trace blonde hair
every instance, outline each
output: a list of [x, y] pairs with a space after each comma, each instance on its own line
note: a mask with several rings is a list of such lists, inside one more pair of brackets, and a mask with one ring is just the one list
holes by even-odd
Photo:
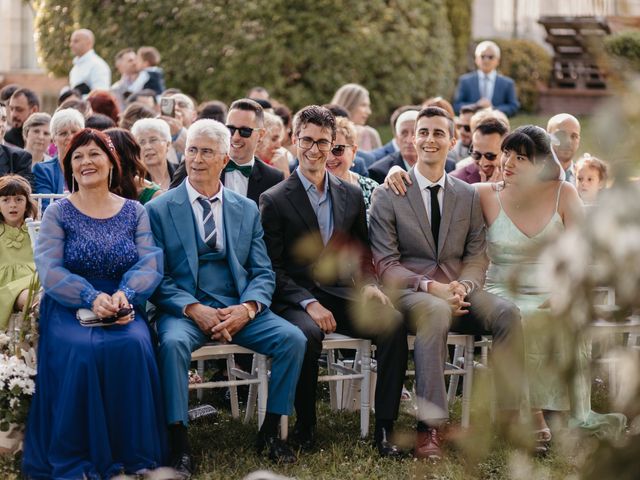
[[575, 168], [576, 173], [581, 167], [594, 168], [598, 173], [599, 178], [601, 182], [606, 182], [608, 178], [609, 169], [607, 163], [600, 159], [596, 157], [591, 156], [589, 153], [585, 153], [576, 163]]
[[369, 97], [369, 93], [366, 88], [358, 84], [352, 83], [341, 86], [335, 93], [330, 103], [332, 104], [336, 104], [344, 108], [351, 114], [357, 106], [364, 102], [365, 98]]
[[345, 117], [336, 117], [336, 133], [341, 133], [345, 138], [348, 143], [352, 145], [357, 146], [357, 134], [355, 126], [352, 121]]

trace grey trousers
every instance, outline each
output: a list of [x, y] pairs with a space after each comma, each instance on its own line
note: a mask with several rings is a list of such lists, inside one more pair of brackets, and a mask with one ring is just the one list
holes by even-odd
[[398, 301], [398, 307], [404, 313], [408, 331], [416, 335], [414, 357], [416, 369], [416, 387], [419, 418], [427, 423], [438, 425], [448, 418], [448, 408], [443, 370], [447, 355], [447, 336], [449, 332], [478, 335], [489, 334], [493, 336], [493, 345], [491, 355], [491, 363], [495, 381], [498, 408], [506, 410], [517, 410], [520, 406], [524, 365], [523, 338], [520, 311], [516, 305], [505, 299], [481, 290], [474, 291], [466, 300], [471, 303], [468, 314], [461, 317], [452, 317], [451, 308], [447, 302], [429, 293], [405, 290], [401, 292]]

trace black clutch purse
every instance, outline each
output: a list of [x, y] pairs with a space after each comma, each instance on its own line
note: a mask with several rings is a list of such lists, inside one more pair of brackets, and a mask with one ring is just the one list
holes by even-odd
[[82, 326], [86, 327], [107, 326], [114, 324], [117, 320], [134, 312], [134, 308], [121, 308], [116, 315], [109, 317], [98, 317], [94, 312], [89, 309], [82, 308], [77, 310], [76, 317]]

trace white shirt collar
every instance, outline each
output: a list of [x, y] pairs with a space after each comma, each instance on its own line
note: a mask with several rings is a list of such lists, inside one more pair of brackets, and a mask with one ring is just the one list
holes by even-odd
[[231, 158], [229, 159], [232, 161], [237, 165], [240, 166], [249, 166], [253, 167], [253, 166], [255, 162], [255, 156], [253, 156], [250, 161], [244, 164], [240, 164]]
[[96, 55], [96, 54], [93, 48], [81, 56], [77, 57], [79, 56], [74, 57], [72, 61], [74, 65], [87, 60]]
[[490, 81], [494, 82], [497, 76], [497, 72], [494, 68], [489, 74], [486, 74], [480, 70], [477, 70], [478, 74], [480, 78], [484, 78], [486, 76], [488, 77]]
[[419, 172], [418, 168], [414, 168], [414, 172], [420, 191], [424, 190], [428, 187], [435, 185], [439, 185], [444, 192], [446, 181], [446, 175], [444, 172], [438, 181], [434, 182], [431, 181], [425, 177]]
[[[187, 177], [186, 187], [190, 204], [193, 205], [197, 202], [197, 199], [204, 196], [195, 189], [191, 184]], [[223, 190], [224, 188], [222, 182], [220, 182], [220, 188], [217, 194], [210, 198], [210, 200], [217, 198], [222, 204], [223, 194]]]

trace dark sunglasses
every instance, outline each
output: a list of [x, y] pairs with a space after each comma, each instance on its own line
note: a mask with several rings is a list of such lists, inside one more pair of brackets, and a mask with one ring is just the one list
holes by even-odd
[[338, 157], [343, 155], [345, 151], [346, 147], [351, 147], [354, 145], [343, 145], [337, 144], [339, 145], [333, 145], [335, 146], [331, 149], [331, 153], [335, 156]]
[[459, 125], [461, 124], [457, 125], [458, 128], [464, 130], [464, 131], [469, 133], [471, 132], [471, 128], [470, 125]]
[[477, 161], [478, 161], [484, 156], [488, 161], [492, 161], [496, 159], [498, 155], [493, 153], [488, 152], [484, 152], [472, 151], [470, 154], [473, 159]]
[[493, 55], [481, 55], [481, 59], [486, 60], [492, 60], [496, 57]]
[[226, 126], [229, 130], [232, 136], [234, 135], [236, 131], [238, 131], [240, 136], [244, 138], [248, 138], [251, 137], [252, 133], [253, 133], [254, 129], [249, 127], [238, 127], [231, 125], [226, 125]]

